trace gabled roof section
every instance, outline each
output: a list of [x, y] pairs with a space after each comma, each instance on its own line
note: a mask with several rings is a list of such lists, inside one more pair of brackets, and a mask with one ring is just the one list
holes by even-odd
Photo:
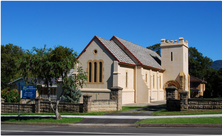
[[136, 63], [121, 49], [115, 42], [107, 40], [103, 38], [96, 36], [94, 36], [94, 37], [85, 48], [80, 54], [77, 58], [77, 59], [85, 52], [88, 47], [92, 42], [93, 41], [96, 39], [104, 46], [107, 51], [108, 49], [108, 51], [115, 59], [121, 63], [129, 64], [132, 65], [136, 65]]
[[[94, 37], [88, 44], [85, 48], [80, 54], [77, 58], [77, 59], [85, 52], [88, 47], [94, 40], [98, 40], [111, 55], [119, 62], [125, 64], [134, 65], [140, 65], [148, 67], [154, 69], [162, 71], [164, 71], [164, 70], [161, 66], [161, 57], [155, 52], [151, 50], [138, 45], [120, 38], [115, 36], [114, 36], [109, 40], [96, 36], [94, 36]], [[118, 42], [117, 44], [113, 39], [115, 38]]]
[[133, 58], [131, 58], [118, 46], [115, 42], [104, 39], [105, 38], [98, 37], [98, 39], [102, 42], [104, 46], [106, 46], [107, 49], [118, 59], [120, 63], [124, 63], [133, 65], [137, 65], [136, 64], [132, 59]]
[[106, 50], [108, 50], [115, 59], [119, 61], [108, 49], [99, 39], [97, 36], [94, 36], [93, 38], [84, 49], [77, 58], [76, 60], [78, 60], [78, 59], [86, 50], [91, 43], [96, 39], [104, 46]]
[[23, 77], [20, 77], [8, 83], [8, 85], [12, 84], [18, 81], [23, 79]]
[[136, 60], [143, 66], [145, 66], [159, 70], [164, 71], [163, 67], [162, 69], [160, 62], [161, 64], [161, 57], [155, 52], [151, 50], [138, 45], [128, 41], [115, 36], [114, 36], [110, 39], [113, 40], [115, 38], [121, 45], [122, 46], [127, 49], [132, 56], [135, 57]]

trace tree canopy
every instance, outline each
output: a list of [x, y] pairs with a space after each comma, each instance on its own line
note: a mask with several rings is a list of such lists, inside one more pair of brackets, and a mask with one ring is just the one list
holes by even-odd
[[8, 43], [10, 44], [2, 45], [1, 46], [1, 89], [3, 89], [7, 87], [7, 83], [8, 83], [13, 80], [21, 76], [18, 74], [16, 62], [19, 60], [24, 53], [24, 51], [21, 47]]
[[208, 77], [209, 71], [213, 68], [211, 68], [213, 61], [209, 58], [205, 56], [205, 58], [202, 53], [201, 53], [194, 47], [190, 47], [189, 50], [189, 74], [193, 76], [197, 77], [201, 79], [205, 78], [206, 79], [207, 75]]
[[[61, 46], [57, 46], [53, 49], [49, 48], [48, 50], [45, 45], [44, 48], [40, 48], [40, 49], [33, 47], [32, 51], [27, 50], [26, 52], [20, 60], [19, 63], [19, 68], [21, 71], [22, 76], [26, 79], [29, 77], [33, 77], [32, 78], [35, 83], [38, 79], [44, 81], [44, 85], [47, 87], [48, 93], [49, 102], [52, 110], [53, 110], [55, 114], [57, 119], [60, 119], [61, 117], [58, 111], [58, 105], [65, 90], [66, 91], [67, 91], [65, 87], [73, 88], [68, 84], [70, 80], [74, 80], [72, 76], [68, 78], [71, 69], [74, 69], [75, 64], [79, 62], [75, 60], [78, 54], [71, 49], [66, 47]], [[52, 79], [54, 78], [58, 78], [61, 77], [62, 81], [61, 83], [63, 87], [62, 91], [63, 91], [60, 96], [57, 96], [56, 105], [57, 106], [53, 107], [50, 97], [50, 91], [49, 86], [53, 85], [52, 84]], [[80, 70], [78, 74], [83, 75], [74, 83], [76, 83], [75, 87], [77, 87], [77, 85], [81, 86], [85, 83], [86, 79], [85, 73], [81, 71]], [[79, 89], [74, 89], [77, 90]]]

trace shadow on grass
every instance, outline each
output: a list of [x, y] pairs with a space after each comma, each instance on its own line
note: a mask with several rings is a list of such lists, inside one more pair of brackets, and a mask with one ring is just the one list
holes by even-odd
[[48, 120], [48, 119], [52, 120], [56, 120], [56, 118], [54, 117], [19, 117], [21, 118], [15, 117], [1, 117], [1, 121], [3, 122], [18, 121], [23, 121], [38, 120]]
[[164, 103], [164, 105], [150, 106], [144, 107], [146, 108], [139, 109], [135, 112], [142, 112], [149, 111], [153, 112], [158, 111], [166, 110], [166, 106]]
[[82, 120], [82, 118], [69, 118], [63, 117], [62, 119], [58, 120], [54, 117], [20, 117], [18, 121], [18, 117], [1, 117], [1, 122], [14, 122], [29, 123], [27, 122], [32, 123], [73, 123], [78, 122]]

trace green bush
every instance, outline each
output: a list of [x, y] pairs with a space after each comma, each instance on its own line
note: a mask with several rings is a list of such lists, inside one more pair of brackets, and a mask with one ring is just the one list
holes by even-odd
[[17, 90], [15, 89], [10, 90], [10, 87], [8, 87], [8, 88], [1, 91], [1, 98], [5, 99], [5, 102], [18, 102], [19, 100], [18, 101], [19, 97], [19, 94]]

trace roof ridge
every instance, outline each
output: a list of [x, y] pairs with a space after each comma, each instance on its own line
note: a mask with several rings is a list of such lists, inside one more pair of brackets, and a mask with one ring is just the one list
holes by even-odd
[[[143, 48], [147, 49], [147, 50], [151, 51], [156, 54], [159, 55], [159, 54], [156, 53], [156, 52], [152, 50], [137, 44], [132, 42], [119, 37], [115, 36], [117, 38], [119, 38], [126, 41], [136, 45]], [[160, 56], [160, 57], [161, 57], [162, 56]]]
[[[98, 39], [101, 39], [106, 41], [107, 42], [113, 43], [116, 44], [114, 42], [101, 37], [99, 37], [97, 36]], [[102, 41], [101, 40], [101, 42], [102, 42]]]
[[[101, 37], [97, 37], [107, 48], [108, 49], [109, 49], [111, 53], [113, 53], [114, 56], [117, 57], [117, 60], [122, 63], [135, 65], [136, 64], [133, 60], [129, 55], [126, 55], [128, 54], [113, 41], [105, 39]], [[118, 50], [122, 52], [122, 55], [115, 54], [118, 52], [116, 52]], [[128, 57], [127, 58], [130, 60], [126, 61], [126, 58], [123, 58], [124, 55]], [[116, 51], [112, 50], [115, 48], [116, 50]]]
[[104, 38], [97, 36], [95, 37], [100, 38], [104, 40], [111, 41]]
[[[120, 42], [120, 44], [122, 44], [128, 51], [129, 49], [129, 52], [140, 64], [141, 65], [147, 66], [153, 68], [160, 70], [164, 70], [161, 66], [160, 61], [161, 63], [161, 58], [155, 51], [151, 50], [139, 45], [134, 43], [118, 37], [114, 36], [110, 39], [112, 40], [113, 38], [118, 39], [116, 40]], [[146, 59], [144, 59], [144, 57], [149, 57]], [[148, 59], [150, 60], [147, 60]]]

